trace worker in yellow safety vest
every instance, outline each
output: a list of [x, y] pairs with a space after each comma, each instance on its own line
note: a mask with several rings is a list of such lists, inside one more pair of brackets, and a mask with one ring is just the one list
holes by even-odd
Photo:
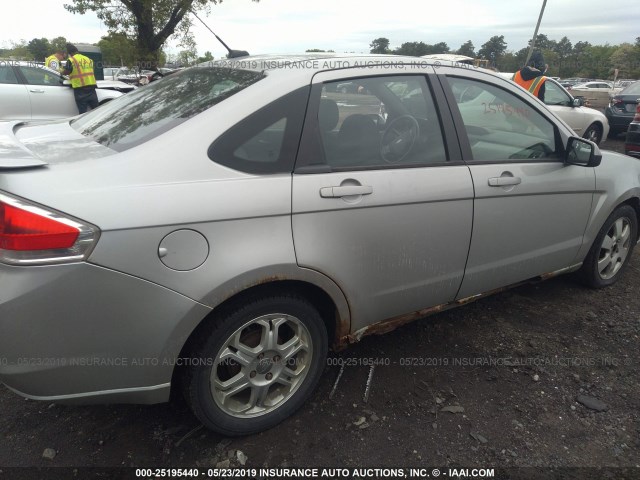
[[54, 53], [45, 59], [45, 66], [60, 73], [64, 70], [62, 62], [64, 59], [64, 54], [62, 50], [56, 50]]
[[527, 90], [544, 102], [546, 76], [544, 74], [547, 68], [541, 52], [534, 52], [531, 57], [527, 65], [513, 75], [512, 80], [523, 88]]
[[98, 100], [96, 92], [96, 82], [93, 65], [93, 61], [89, 58], [79, 53], [77, 48], [72, 44], [68, 43], [66, 47], [68, 59], [63, 72], [64, 75], [68, 75], [73, 88], [75, 100], [80, 114], [85, 113], [89, 108], [93, 109], [98, 107]]

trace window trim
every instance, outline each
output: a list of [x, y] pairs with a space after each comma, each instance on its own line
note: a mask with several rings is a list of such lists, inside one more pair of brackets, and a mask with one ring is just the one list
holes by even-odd
[[[473, 77], [467, 77], [462, 75], [450, 74], [443, 74], [439, 76], [440, 84], [444, 91], [452, 116], [465, 163], [475, 165], [519, 163], [564, 163], [565, 153], [565, 147], [558, 126], [545, 114], [541, 110], [521, 96], [497, 84]], [[554, 133], [555, 149], [557, 154], [557, 158], [544, 157], [546, 158], [521, 159], [485, 160], [476, 160], [474, 159], [467, 131], [456, 99], [448, 80], [450, 77], [487, 84], [515, 96], [549, 122], [553, 127]]]

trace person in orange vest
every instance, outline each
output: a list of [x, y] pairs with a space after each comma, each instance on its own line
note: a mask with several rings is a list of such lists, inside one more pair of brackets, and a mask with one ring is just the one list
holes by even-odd
[[512, 80], [519, 85], [537, 97], [544, 102], [546, 76], [544, 74], [547, 68], [542, 53], [538, 51], [532, 53], [531, 57], [527, 65], [513, 75]]
[[66, 47], [68, 59], [63, 72], [64, 75], [68, 75], [72, 85], [76, 103], [80, 114], [85, 113], [89, 108], [93, 109], [98, 107], [98, 100], [96, 92], [96, 81], [93, 66], [93, 61], [89, 58], [79, 53], [75, 45], [68, 43]]

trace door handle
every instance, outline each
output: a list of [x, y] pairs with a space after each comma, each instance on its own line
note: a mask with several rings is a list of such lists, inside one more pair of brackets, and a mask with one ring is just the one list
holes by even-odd
[[488, 185], [494, 187], [508, 186], [519, 185], [521, 182], [521, 177], [503, 176], [500, 177], [493, 177], [488, 179]]
[[44, 93], [46, 92], [42, 89], [30, 89], [30, 92], [33, 93]]
[[345, 186], [336, 186], [324, 187], [320, 189], [320, 196], [324, 198], [332, 198], [350, 196], [363, 195], [367, 195], [371, 194], [373, 190], [372, 186], [360, 185], [349, 185]]

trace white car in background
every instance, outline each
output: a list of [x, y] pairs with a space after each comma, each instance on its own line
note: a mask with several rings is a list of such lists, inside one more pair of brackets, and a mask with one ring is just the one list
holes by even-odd
[[[66, 78], [55, 71], [33, 62], [15, 61], [0, 61], [0, 120], [45, 120], [71, 117], [78, 115], [78, 111], [70, 83]], [[98, 81], [97, 93], [99, 104], [103, 104], [133, 89], [132, 86], [120, 82], [108, 81]]]
[[571, 88], [572, 91], [598, 92], [611, 92], [614, 88], [612, 84], [607, 82], [601, 81], [593, 81], [574, 85]]
[[[584, 106], [583, 100], [579, 98], [575, 98], [563, 87], [557, 81], [547, 77], [545, 84], [545, 98], [544, 102], [549, 108], [552, 111], [566, 123], [580, 136], [599, 144], [603, 138], [607, 137], [609, 130], [609, 124], [605, 115], [600, 111]], [[500, 75], [511, 80], [513, 73], [500, 73]]]

